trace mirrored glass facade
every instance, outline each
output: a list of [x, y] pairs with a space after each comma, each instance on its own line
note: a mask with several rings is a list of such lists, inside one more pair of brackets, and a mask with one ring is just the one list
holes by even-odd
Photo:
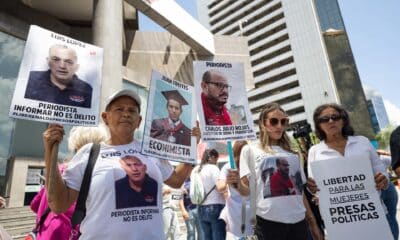
[[8, 117], [8, 113], [20, 65], [22, 58], [25, 41], [4, 33], [0, 31], [0, 96], [2, 96], [2, 100], [0, 102], [0, 176], [4, 176], [5, 172], [6, 162], [10, 155], [11, 140], [15, 124], [14, 120]]
[[315, 0], [315, 5], [319, 19], [322, 32], [324, 32], [329, 29], [344, 30], [345, 30], [345, 28], [338, 3], [336, 0], [332, 1], [333, 0]]

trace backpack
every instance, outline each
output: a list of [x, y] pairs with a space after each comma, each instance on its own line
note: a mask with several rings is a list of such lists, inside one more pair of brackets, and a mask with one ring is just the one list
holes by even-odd
[[205, 199], [205, 193], [204, 188], [200, 174], [198, 170], [192, 172], [190, 180], [190, 192], [189, 190], [191, 202], [194, 204], [201, 204]]
[[193, 170], [190, 181], [190, 191], [189, 189], [191, 201], [193, 204], [200, 205], [204, 203], [208, 196], [216, 187], [216, 185], [214, 185], [206, 194], [204, 188], [200, 174], [198, 170], [194, 171]]

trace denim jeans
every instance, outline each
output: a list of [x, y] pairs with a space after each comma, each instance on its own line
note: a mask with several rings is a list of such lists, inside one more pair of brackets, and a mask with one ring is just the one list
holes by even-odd
[[197, 240], [198, 239], [200, 239], [200, 229], [199, 225], [198, 212], [197, 208], [193, 208], [195, 209], [188, 210], [189, 215], [189, 219], [184, 221], [186, 225], [187, 231], [187, 240], [195, 240], [196, 238], [196, 231], [198, 236]]
[[393, 183], [391, 181], [388, 186], [388, 189], [384, 190], [382, 190], [381, 196], [384, 203], [387, 208], [388, 212], [386, 216], [390, 226], [392, 234], [393, 234], [395, 240], [396, 239], [397, 240], [399, 236], [399, 228], [398, 223], [396, 217], [397, 207], [398, 197], [397, 192]]
[[226, 236], [226, 227], [225, 222], [221, 219], [219, 219], [220, 214], [224, 206], [223, 204], [213, 204], [209, 205], [202, 205], [198, 206], [198, 210], [199, 218], [200, 222], [201, 240], [225, 240]]

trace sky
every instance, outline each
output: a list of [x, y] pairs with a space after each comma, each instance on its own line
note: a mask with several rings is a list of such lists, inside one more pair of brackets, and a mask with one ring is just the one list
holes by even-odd
[[[395, 125], [400, 125], [400, 43], [400, 15], [398, 11], [400, 8], [400, 0], [386, 0], [382, 1], [372, 0], [338, 0], [347, 32], [349, 36], [351, 46], [359, 74], [363, 85], [373, 89], [382, 95], [390, 121]], [[166, 31], [141, 14], [139, 16], [139, 26], [142, 31]], [[176, 2], [195, 18], [197, 18], [197, 13], [196, 0], [176, 0]]]

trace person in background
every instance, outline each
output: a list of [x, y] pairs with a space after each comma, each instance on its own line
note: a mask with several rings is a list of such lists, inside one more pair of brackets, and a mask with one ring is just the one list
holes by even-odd
[[[65, 212], [58, 214], [51, 212], [48, 214], [42, 226], [38, 230], [36, 237], [37, 240], [69, 240], [71, 233], [71, 218], [75, 209], [75, 203]], [[73, 127], [70, 131], [68, 142], [68, 147], [70, 151], [75, 153], [83, 146], [89, 143], [100, 143], [106, 139], [107, 133], [105, 129], [101, 125], [98, 127]], [[38, 224], [42, 216], [49, 207], [45, 188], [43, 187], [33, 199], [30, 204], [31, 210], [37, 214], [36, 219], [36, 224]], [[59, 170], [62, 175], [68, 163], [59, 164]], [[74, 229], [78, 231], [80, 229]]]
[[188, 177], [185, 181], [183, 187], [183, 199], [180, 201], [179, 206], [182, 212], [182, 215], [184, 219], [186, 225], [187, 233], [187, 240], [195, 240], [197, 234], [197, 239], [202, 239], [200, 236], [201, 233], [199, 225], [199, 219], [198, 214], [197, 205], [192, 203], [190, 197], [190, 177]]
[[[217, 184], [217, 189], [221, 192], [227, 191], [228, 192], [225, 206], [220, 215], [220, 218], [224, 220], [226, 224], [227, 233], [226, 240], [238, 240], [245, 236], [252, 234], [252, 228], [250, 222], [250, 201], [249, 197], [245, 197], [240, 195], [238, 188], [241, 184], [237, 184], [238, 179], [230, 178], [229, 175], [229, 171], [240, 171], [240, 165], [239, 160], [241, 151], [244, 146], [247, 145], [247, 141], [236, 141], [233, 145], [233, 150], [234, 160], [236, 168], [231, 170], [229, 162], [224, 165], [221, 170]], [[244, 200], [245, 214], [245, 220], [242, 224], [242, 206]], [[244, 222], [245, 228], [243, 233], [241, 227]]]
[[7, 233], [1, 225], [0, 226], [0, 239], [3, 240], [12, 240], [11, 236]]
[[180, 203], [182, 200], [182, 189], [178, 189], [172, 188], [164, 184], [163, 189], [163, 209], [164, 227], [164, 231], [168, 240], [180, 240], [181, 232], [179, 226], [179, 222], [178, 215], [177, 211], [180, 210]]
[[[0, 224], [0, 240], [10, 240], [12, 239], [10, 235], [6, 232], [2, 226]], [[0, 197], [0, 209], [5, 208], [6, 206], [6, 201], [1, 195]]]
[[1, 195], [0, 198], [0, 209], [3, 208], [7, 207], [6, 206], [6, 201]]
[[[396, 216], [397, 212], [398, 194], [392, 181], [389, 181], [388, 187], [387, 189], [383, 189], [381, 193], [381, 197], [388, 211], [386, 215], [387, 218], [393, 235], [395, 240], [397, 240], [399, 236], [399, 227]], [[380, 158], [383, 162], [387, 170], [388, 170], [391, 165], [392, 160], [389, 153], [385, 151], [381, 150], [377, 150], [377, 152]]]
[[[239, 191], [241, 195], [248, 196], [250, 193], [250, 180], [256, 184], [256, 220], [255, 233], [259, 240], [307, 240], [307, 227], [309, 227], [314, 240], [322, 240], [323, 236], [318, 227], [315, 218], [301, 189], [297, 189], [295, 195], [275, 196], [264, 194], [265, 186], [267, 182], [264, 182], [262, 174], [264, 170], [270, 166], [275, 166], [277, 157], [286, 159], [290, 167], [289, 171], [291, 175], [301, 174], [300, 183], [295, 183], [294, 186], [305, 184], [305, 177], [300, 162], [298, 154], [291, 149], [290, 142], [285, 130], [288, 126], [289, 120], [287, 115], [280, 105], [276, 103], [270, 103], [265, 105], [260, 114], [258, 123], [260, 131], [259, 140], [243, 147], [240, 157], [240, 183]], [[237, 174], [232, 170], [230, 174]], [[251, 169], [252, 164], [255, 169]]]
[[391, 133], [390, 138], [390, 149], [392, 161], [392, 169], [395, 171], [396, 175], [400, 177], [400, 126], [399, 126]]
[[226, 236], [225, 223], [222, 219], [219, 219], [220, 214], [224, 206], [225, 202], [223, 194], [216, 189], [216, 186], [220, 171], [216, 164], [219, 157], [219, 153], [214, 149], [206, 149], [203, 154], [200, 165], [195, 167], [191, 173], [197, 172], [199, 173], [201, 180], [203, 184], [205, 194], [210, 193], [201, 205], [198, 205], [198, 211], [201, 235], [201, 240], [225, 240]]

